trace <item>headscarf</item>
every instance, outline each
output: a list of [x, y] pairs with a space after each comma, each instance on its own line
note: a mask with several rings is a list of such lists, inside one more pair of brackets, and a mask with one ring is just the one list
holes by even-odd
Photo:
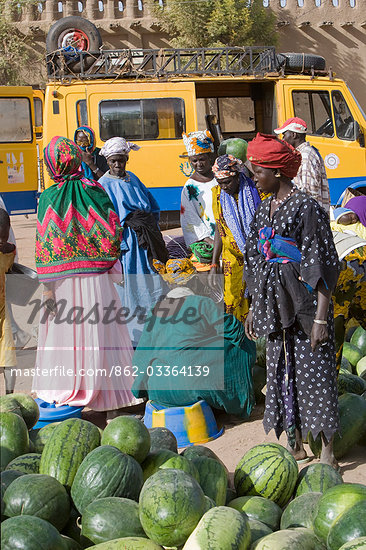
[[231, 155], [226, 154], [217, 158], [212, 169], [216, 179], [224, 179], [233, 176], [237, 174], [243, 170], [243, 162]]
[[190, 259], [186, 258], [180, 259], [171, 259], [166, 262], [166, 264], [155, 259], [154, 258], [153, 263], [154, 267], [157, 271], [167, 283], [177, 285], [183, 285], [197, 273]]
[[277, 138], [276, 136], [268, 134], [257, 133], [257, 136], [248, 144], [248, 159], [253, 165], [257, 165], [266, 168], [278, 168], [285, 177], [292, 178], [296, 176], [301, 164], [301, 153], [286, 142]]
[[107, 159], [111, 156], [119, 154], [122, 155], [128, 155], [131, 150], [137, 151], [141, 148], [137, 145], [128, 141], [121, 137], [113, 137], [106, 141], [99, 154], [103, 156]]
[[188, 157], [198, 155], [204, 153], [210, 153], [214, 151], [214, 141], [211, 133], [207, 130], [203, 131], [198, 131], [192, 132], [188, 134], [184, 133], [182, 135], [183, 141], [186, 148]]
[[334, 221], [338, 223], [338, 220], [344, 215], [349, 213], [353, 213], [353, 211], [351, 209], [342, 207], [337, 207], [339, 208], [334, 209], [333, 213], [334, 219]]
[[93, 152], [96, 146], [95, 132], [94, 131], [91, 127], [85, 126], [79, 126], [75, 131], [74, 136], [74, 140], [76, 144], [76, 138], [78, 133], [81, 132], [86, 136], [89, 142], [88, 146], [84, 148], [85, 147], [78, 146], [83, 150], [85, 150], [91, 153]]
[[99, 183], [85, 178], [83, 173], [79, 171], [81, 160], [81, 151], [75, 143], [67, 138], [55, 136], [44, 150], [44, 159], [57, 185], [52, 185], [41, 194], [38, 209], [36, 243], [36, 267], [40, 281], [45, 282], [81, 274], [99, 274], [108, 271], [119, 258], [122, 235], [119, 219], [107, 194]]
[[351, 199], [347, 202], [346, 207], [347, 208], [352, 210], [358, 217], [361, 223], [366, 227], [366, 195], [361, 195], [363, 196], [358, 196]]

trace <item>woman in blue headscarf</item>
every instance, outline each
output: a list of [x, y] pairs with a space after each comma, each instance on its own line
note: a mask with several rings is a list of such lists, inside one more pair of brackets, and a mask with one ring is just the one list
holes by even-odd
[[80, 126], [75, 130], [74, 139], [75, 143], [79, 146], [82, 151], [82, 161], [81, 168], [84, 172], [86, 179], [99, 180], [108, 170], [108, 166], [105, 158], [100, 155], [99, 156], [100, 148], [95, 146], [95, 134], [92, 128], [85, 126]]

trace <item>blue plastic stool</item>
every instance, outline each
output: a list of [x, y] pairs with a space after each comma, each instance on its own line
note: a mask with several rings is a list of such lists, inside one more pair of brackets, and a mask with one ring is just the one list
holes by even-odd
[[148, 401], [145, 410], [144, 423], [147, 428], [160, 427], [166, 427], [176, 436], [178, 447], [185, 447], [208, 442], [217, 438], [223, 433], [224, 428], [218, 430], [217, 424], [211, 408], [205, 401], [202, 400], [192, 405], [177, 407], [165, 407], [155, 402]]
[[55, 403], [49, 403], [39, 398], [34, 399], [38, 405], [40, 413], [39, 419], [37, 423], [33, 429], [38, 429], [43, 427], [54, 422], [59, 422], [71, 418], [81, 418], [81, 413], [84, 407], [75, 407], [67, 405], [56, 407]]

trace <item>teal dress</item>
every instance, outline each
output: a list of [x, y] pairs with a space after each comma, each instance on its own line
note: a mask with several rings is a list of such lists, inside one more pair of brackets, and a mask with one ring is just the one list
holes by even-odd
[[214, 408], [223, 409], [228, 413], [248, 418], [255, 403], [252, 376], [252, 367], [255, 361], [255, 343], [246, 338], [243, 326], [233, 315], [226, 314], [208, 297], [190, 295], [175, 300], [180, 302], [179, 312], [169, 317], [151, 314], [145, 325], [140, 341], [133, 358], [134, 371], [136, 376], [132, 389], [134, 397], [147, 398], [165, 406], [183, 406], [190, 405], [202, 399]]

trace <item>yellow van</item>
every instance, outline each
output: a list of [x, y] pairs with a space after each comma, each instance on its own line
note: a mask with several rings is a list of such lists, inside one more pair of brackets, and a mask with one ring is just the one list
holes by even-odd
[[28, 86], [0, 86], [0, 193], [10, 214], [27, 214], [36, 212], [37, 208], [38, 182], [37, 153], [35, 125], [35, 117], [32, 88]]
[[61, 50], [48, 55], [49, 76], [53, 78], [46, 87], [44, 121], [44, 141], [48, 142], [54, 135], [64, 135], [72, 139], [77, 125], [88, 125], [94, 129], [99, 148], [109, 138], [118, 135], [137, 143], [142, 149], [131, 154], [128, 166], [150, 189], [160, 205], [162, 211], [179, 211], [181, 189], [191, 172], [190, 164], [180, 156], [184, 153], [182, 133], [209, 127], [217, 140], [234, 136], [250, 140], [258, 132], [271, 133], [289, 117], [296, 116], [303, 118], [308, 124], [308, 140], [317, 148], [324, 159], [329, 180], [332, 203], [336, 203], [347, 186], [366, 186], [366, 117], [346, 83], [326, 70], [324, 57], [303, 54], [288, 54], [276, 55], [274, 48], [246, 47], [242, 48], [211, 48], [196, 50], [117, 50], [88, 53], [84, 51], [78, 60], [78, 74], [70, 70]]

